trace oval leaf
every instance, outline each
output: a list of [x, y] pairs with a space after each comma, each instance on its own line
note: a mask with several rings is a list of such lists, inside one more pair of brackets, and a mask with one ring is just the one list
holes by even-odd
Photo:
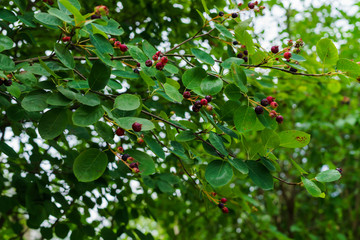
[[227, 162], [219, 160], [215, 160], [215, 161], [210, 162], [205, 171], [205, 177], [209, 184], [213, 186], [214, 187], [220, 187], [225, 185], [230, 182], [233, 176], [233, 171], [231, 165]]
[[89, 87], [93, 90], [98, 91], [98, 90], [102, 90], [107, 84], [109, 80], [111, 73], [111, 69], [100, 60], [97, 60], [93, 65], [91, 69], [90, 75], [88, 78]]
[[67, 123], [67, 118], [66, 109], [53, 109], [49, 111], [48, 111], [41, 117], [38, 128], [40, 134], [42, 138], [47, 139], [52, 139], [58, 136], [65, 130]]
[[262, 164], [256, 161], [246, 161], [246, 163], [249, 169], [249, 176], [256, 185], [265, 190], [269, 190], [273, 189], [273, 185], [274, 185], [272, 176], [267, 168]]
[[129, 111], [134, 110], [140, 107], [141, 102], [139, 96], [131, 94], [122, 94], [115, 99], [114, 107], [120, 109], [120, 110]]
[[317, 181], [322, 182], [331, 182], [336, 181], [341, 178], [341, 176], [340, 172], [334, 169], [330, 170], [327, 170], [319, 173], [315, 178]]
[[90, 182], [95, 180], [102, 176], [106, 168], [108, 163], [108, 159], [106, 154], [102, 152], [97, 149], [92, 148], [82, 152], [75, 160], [73, 166], [73, 170], [74, 174], [78, 180], [78, 181], [83, 182]]
[[279, 133], [280, 141], [280, 146], [290, 148], [300, 148], [306, 146], [310, 141], [310, 134], [308, 134], [304, 132], [296, 130], [290, 130], [288, 131], [283, 131]]
[[215, 63], [214, 59], [207, 53], [201, 50], [196, 48], [192, 48], [191, 51], [199, 61], [200, 59], [201, 61], [211, 65], [214, 65]]

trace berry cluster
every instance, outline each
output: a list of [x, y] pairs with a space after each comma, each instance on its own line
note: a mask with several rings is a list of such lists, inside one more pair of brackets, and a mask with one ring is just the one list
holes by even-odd
[[[138, 173], [140, 172], [139, 167], [138, 169], [139, 165], [139, 162], [135, 162], [134, 160], [136, 160], [128, 154], [124, 154], [121, 156], [121, 160], [128, 164], [128, 165], [132, 170], [133, 172]], [[121, 149], [123, 153], [123, 148], [121, 147], [117, 147], [119, 152], [119, 148], [121, 148]]]
[[[253, 10], [258, 13], [262, 13], [262, 10], [265, 9], [265, 6], [260, 6], [258, 1], [254, 1], [256, 2], [249, 2], [247, 7], [246, 10]], [[236, 18], [240, 15], [237, 13], [233, 13], [232, 12], [231, 17], [235, 19]], [[226, 14], [225, 13], [221, 11], [217, 14], [221, 17], [222, 17]], [[237, 5], [240, 7], [244, 4], [240, 3]], [[257, 8], [255, 7], [258, 6]]]
[[280, 125], [283, 121], [283, 116], [278, 113], [274, 110], [269, 110], [266, 108], [269, 104], [272, 109], [276, 109], [278, 107], [278, 103], [276, 101], [275, 103], [275, 98], [271, 96], [267, 96], [269, 97], [263, 99], [260, 101], [260, 105], [256, 106], [255, 109], [254, 108], [256, 114], [263, 114], [264, 110], [265, 107], [269, 113], [269, 116], [272, 118], [276, 118], [276, 120]]
[[12, 81], [11, 78], [6, 79], [4, 78], [0, 78], [0, 87], [3, 83], [5, 86], [11, 86], [12, 85]]
[[[164, 68], [168, 61], [168, 59], [165, 55], [164, 57], [163, 54], [161, 51], [157, 51], [156, 54], [154, 54], [152, 58], [154, 61], [158, 61], [155, 66], [156, 68], [157, 69], [161, 71]], [[145, 63], [146, 66], [151, 67], [153, 63], [152, 62], [151, 60], [147, 60]], [[160, 61], [157, 60], [160, 58]]]
[[[287, 47], [282, 50], [281, 52], [284, 52], [283, 56], [287, 62], [289, 62], [294, 61], [292, 62], [298, 65], [299, 63], [298, 61], [292, 60], [291, 61], [292, 53], [290, 52], [292, 47], [296, 47], [295, 48], [293, 51], [293, 53], [297, 53], [296, 54], [300, 52], [300, 48], [304, 46], [304, 43], [302, 39], [301, 38], [297, 40], [296, 39], [295, 44], [294, 44], [293, 40], [289, 40], [287, 44]], [[279, 46], [272, 46], [271, 48], [271, 52], [275, 54], [279, 53]], [[289, 66], [285, 66], [285, 68], [289, 68], [289, 71], [293, 72], [297, 72], [297, 69]], [[276, 60], [279, 60], [277, 57]]]
[[212, 101], [212, 96], [210, 95], [204, 96], [206, 97], [200, 100], [195, 100], [199, 97], [194, 97], [194, 99], [191, 98], [191, 93], [189, 91], [185, 91], [183, 94], [183, 96], [185, 99], [189, 99], [190, 101], [194, 101], [192, 108], [193, 111], [195, 112], [199, 112], [202, 107], [202, 106], [206, 106], [206, 110], [208, 111], [212, 111], [213, 107], [210, 105], [207, 104]]
[[227, 199], [225, 198], [221, 198], [220, 203], [219, 202], [218, 206], [222, 211], [224, 213], [229, 213], [229, 209], [225, 206], [225, 204], [227, 201]]
[[114, 41], [114, 40], [116, 39], [112, 38], [108, 41], [112, 42], [113, 40], [114, 47], [119, 49], [123, 52], [125, 52], [129, 49], [128, 48], [125, 44], [123, 44], [119, 41]]
[[[246, 47], [245, 45], [241, 45], [239, 52], [237, 55], [238, 58], [242, 58], [246, 63], [248, 60], [248, 50], [247, 52]], [[238, 43], [239, 42], [235, 41], [234, 40], [233, 45], [237, 45]]]

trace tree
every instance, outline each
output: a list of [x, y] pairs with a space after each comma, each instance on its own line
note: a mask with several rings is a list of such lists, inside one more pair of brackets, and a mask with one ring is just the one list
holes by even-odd
[[[352, 49], [357, 42], [360, 30], [335, 29], [316, 35], [305, 31], [316, 27], [316, 22], [309, 24], [309, 19], [292, 23], [297, 12], [289, 6], [286, 27], [271, 48], [261, 34], [254, 34], [256, 19], [266, 11], [264, 3], [231, 4], [226, 6], [215, 1], [183, 2], [171, 4], [162, 2], [133, 1], [125, 6], [114, 1], [105, 1], [101, 6], [95, 1], [62, 0], [30, 1], [17, 0], [4, 5], [0, 12], [0, 73], [1, 141], [0, 145], [1, 157], [0, 236], [4, 239], [21, 239], [32, 229], [40, 233], [42, 239], [62, 238], [79, 239], [223, 239], [317, 239], [324, 235], [328, 239], [358, 239], [360, 234], [357, 229], [360, 199], [357, 180], [360, 139], [356, 131], [359, 124], [359, 64], [349, 59], [360, 59]], [[331, 16], [332, 10], [330, 4], [317, 8], [311, 7], [307, 10], [314, 19], [324, 19], [324, 29], [332, 26], [330, 21], [345, 18], [350, 25], [356, 22], [356, 16]], [[338, 39], [334, 37], [338, 32], [346, 43], [339, 48]], [[188, 25], [182, 24], [181, 17], [190, 19]], [[271, 8], [275, 1], [268, 1], [266, 8]], [[219, 11], [228, 7], [230, 12]], [[353, 171], [353, 178], [346, 174]]]

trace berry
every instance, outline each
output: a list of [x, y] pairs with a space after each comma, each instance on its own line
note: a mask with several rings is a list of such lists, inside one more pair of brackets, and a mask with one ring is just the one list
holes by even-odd
[[223, 207], [225, 208], [222, 208], [222, 212], [225, 213], [229, 213], [229, 209], [227, 207]]
[[142, 138], [138, 138], [137, 141], [139, 144], [143, 144], [144, 143], [144, 139]]
[[226, 198], [222, 198], [221, 201], [222, 203], [226, 203], [227, 201], [227, 199]]
[[238, 45], [238, 42], [237, 41], [233, 41], [233, 45]]
[[293, 46], [293, 41], [291, 40], [289, 40], [287, 45], [290, 47]]
[[269, 95], [266, 99], [270, 102], [269, 103], [273, 102], [275, 99], [274, 97], [270, 96]]
[[4, 82], [5, 87], [6, 86], [11, 86], [12, 84], [12, 80], [10, 79], [6, 80]]
[[222, 203], [219, 203], [218, 206], [220, 209], [224, 208], [226, 206]]
[[145, 64], [147, 67], [151, 67], [153, 63], [151, 60], [147, 60], [145, 63]]
[[243, 56], [243, 54], [242, 53], [238, 53], [237, 56], [238, 58], [242, 58]]
[[160, 61], [165, 65], [168, 61], [168, 59], [165, 55], [164, 57], [162, 57]]
[[115, 41], [114, 44], [115, 49], [116, 48], [120, 48], [121, 42], [119, 41]]
[[119, 153], [123, 153], [124, 151], [123, 147], [119, 146], [117, 149], [117, 150]]
[[284, 116], [280, 115], [276, 117], [276, 120], [280, 125], [283, 121], [283, 117]]
[[128, 154], [123, 154], [122, 156], [122, 160], [125, 161], [131, 156]]
[[199, 112], [200, 110], [200, 108], [198, 108], [194, 105], [193, 104], [192, 109], [194, 112]]
[[102, 17], [99, 15], [93, 14], [95, 15], [93, 15], [89, 18], [93, 19], [91, 20], [95, 19], [99, 19]]
[[211, 195], [215, 197], [217, 194], [216, 192], [212, 192]]
[[207, 105], [206, 108], [207, 111], [210, 112], [214, 109], [213, 108], [211, 105]]
[[131, 169], [132, 168], [138, 168], [139, 163], [138, 162], [134, 162], [129, 165]]
[[294, 73], [298, 71], [296, 68], [290, 67], [289, 71], [291, 72], [295, 72]]
[[224, 16], [224, 12], [220, 11], [218, 15], [221, 17]]
[[297, 54], [301, 51], [299, 50], [301, 49], [297, 48], [292, 51], [296, 54]]
[[141, 65], [138, 61], [137, 63], [137, 67], [140, 67]]
[[4, 79], [0, 78], [0, 86], [4, 83]]
[[162, 56], [162, 52], [161, 51], [157, 51], [156, 54], [157, 56], [161, 57]]
[[271, 48], [271, 52], [275, 54], [279, 52], [279, 46], [272, 46]]
[[254, 9], [255, 5], [254, 3], [249, 3], [248, 6], [250, 9]]
[[263, 107], [261, 106], [256, 106], [255, 109], [256, 114], [262, 114], [264, 111]]
[[134, 73], [139, 74], [139, 72], [140, 72], [138, 68], [135, 68], [133, 71]]
[[238, 6], [241, 7], [243, 3], [238, 3]]
[[155, 54], [156, 55], [153, 55], [152, 59], [155, 61], [157, 61], [159, 56]]
[[277, 114], [275, 110], [271, 110], [269, 114], [270, 117], [272, 118], [276, 117]]
[[237, 18], [238, 16], [238, 14], [236, 13], [232, 13], [232, 18]]
[[196, 100], [198, 101], [195, 101], [194, 106], [197, 106], [195, 107], [200, 109], [202, 106], [202, 105], [200, 100]]
[[109, 41], [111, 44], [115, 44], [114, 43], [116, 40], [116, 38], [110, 38]]
[[164, 64], [162, 62], [158, 62], [157, 64], [156, 62], [156, 69], [161, 70], [164, 68]]
[[134, 158], [133, 157], [129, 157], [128, 156], [127, 161], [130, 162], [134, 161]]
[[341, 175], [343, 171], [342, 168], [336, 168], [337, 172], [338, 171]]
[[243, 57], [243, 60], [246, 62], [248, 62], [248, 57], [244, 56], [246, 57]]
[[136, 132], [140, 132], [142, 128], [142, 124], [136, 122], [132, 124], [132, 129]]
[[248, 51], [246, 50], [245, 49], [243, 53], [245, 54], [243, 55], [248, 55]]
[[261, 100], [261, 104], [262, 106], [266, 106], [269, 105], [269, 102], [266, 98]]
[[117, 134], [115, 135], [122, 136], [125, 134], [125, 130], [122, 128], [118, 128], [115, 133]]
[[201, 102], [200, 100], [201, 105], [206, 106], [208, 103], [209, 102], [205, 99], [201, 99]]
[[246, 47], [246, 45], [241, 45], [241, 48], [245, 49]]
[[71, 37], [69, 36], [64, 36], [62, 39], [63, 42], [69, 42], [71, 39]]
[[285, 60], [286, 59], [290, 59], [292, 55], [290, 52], [285, 52], [284, 55]]
[[133, 170], [135, 173], [139, 173], [141, 171], [137, 168], [133, 168]]
[[186, 100], [187, 99], [191, 97], [191, 93], [189, 91], [185, 91], [183, 94], [183, 96]]
[[212, 96], [211, 95], [207, 95], [206, 97], [205, 95], [205, 99], [206, 99], [208, 103], [212, 101]]
[[258, 5], [258, 1], [255, 1], [254, 4], [257, 5]]
[[278, 107], [278, 103], [274, 101], [270, 103], [270, 106], [274, 109]]
[[102, 5], [98, 5], [100, 6], [96, 6], [94, 9], [95, 14], [98, 15], [104, 15], [102, 16], [107, 15], [109, 14], [109, 10], [106, 6]]
[[125, 52], [129, 49], [128, 48], [125, 44], [121, 44], [120, 46], [120, 50], [123, 52]]

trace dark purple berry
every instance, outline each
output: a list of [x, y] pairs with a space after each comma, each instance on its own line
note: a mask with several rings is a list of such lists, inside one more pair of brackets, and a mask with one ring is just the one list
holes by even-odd
[[137, 67], [140, 67], [141, 66], [139, 62], [137, 62]]
[[212, 101], [212, 96], [211, 95], [207, 95], [206, 97], [205, 95], [205, 99], [206, 99], [208, 103]]
[[130, 167], [131, 168], [138, 168], [139, 163], [137, 162], [133, 162], [129, 165]]
[[4, 82], [5, 87], [6, 86], [11, 86], [12, 84], [12, 80], [10, 79], [6, 80]]
[[134, 73], [139, 74], [139, 69], [137, 68], [136, 67], [133, 71]]
[[280, 125], [283, 121], [283, 117], [284, 116], [280, 115], [276, 117], [276, 120]]
[[246, 62], [248, 62], [248, 57], [244, 56], [246, 57], [243, 57], [243, 60]]
[[296, 68], [290, 67], [289, 71], [291, 72], [295, 72], [294, 73], [298, 71]]
[[243, 54], [242, 53], [238, 53], [237, 56], [239, 58], [243, 58]]
[[197, 100], [194, 104], [195, 107], [200, 109], [202, 106], [201, 101], [199, 100]]
[[0, 80], [0, 87], [4, 82], [4, 81], [1, 77]]
[[261, 100], [261, 104], [262, 106], [266, 106], [269, 105], [269, 102], [266, 98]]
[[183, 97], [187, 99], [191, 97], [191, 93], [189, 91], [185, 91], [183, 94]]
[[97, 15], [95, 14], [91, 16], [91, 19], [97, 19], [101, 18], [101, 15]]
[[254, 9], [255, 5], [254, 3], [249, 3], [248, 6], [250, 9]]
[[233, 45], [238, 45], [238, 42], [237, 41], [233, 41]]
[[262, 114], [264, 112], [264, 108], [261, 106], [256, 106], [255, 109], [256, 114]]
[[224, 16], [224, 12], [220, 11], [219, 14], [220, 17]]
[[275, 54], [279, 52], [279, 46], [272, 46], [271, 48], [271, 52]]
[[128, 154], [123, 154], [122, 156], [122, 160], [125, 161], [131, 156]]
[[243, 55], [248, 55], [248, 51], [246, 50], [245, 49], [243, 53], [245, 54]]
[[236, 13], [232, 13], [232, 18], [237, 18], [238, 16], [238, 14]]
[[200, 110], [200, 108], [198, 108], [194, 105], [193, 104], [192, 109], [194, 112], [199, 112]]
[[151, 60], [147, 60], [145, 63], [145, 64], [147, 67], [151, 67], [153, 63]]
[[224, 208], [226, 206], [222, 203], [219, 203], [218, 206], [220, 209]]

